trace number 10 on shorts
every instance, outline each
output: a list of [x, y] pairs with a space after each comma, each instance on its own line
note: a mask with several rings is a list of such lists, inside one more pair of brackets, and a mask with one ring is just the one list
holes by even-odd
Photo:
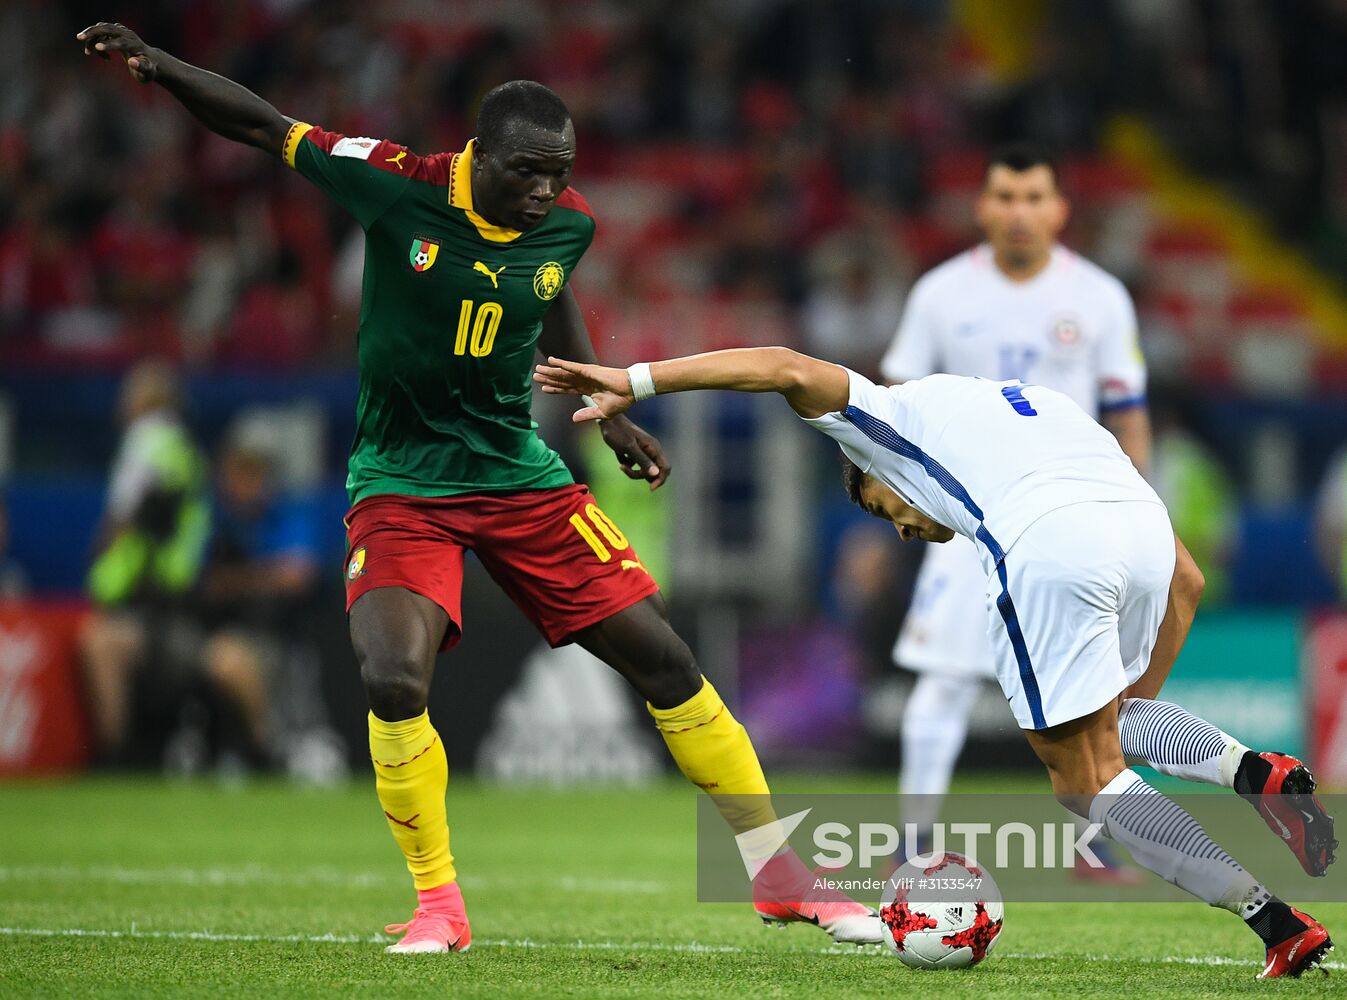
[[629, 548], [629, 541], [612, 520], [593, 503], [585, 504], [584, 516], [577, 512], [569, 518], [569, 522], [594, 552], [600, 563], [608, 563], [613, 557], [611, 550], [625, 550]]

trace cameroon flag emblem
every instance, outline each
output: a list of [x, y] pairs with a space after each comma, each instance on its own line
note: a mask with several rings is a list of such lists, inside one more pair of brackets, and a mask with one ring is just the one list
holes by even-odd
[[434, 240], [417, 236], [412, 239], [409, 255], [410, 263], [415, 271], [420, 272], [428, 270], [435, 262], [439, 247], [439, 243]]
[[366, 551], [365, 547], [361, 545], [353, 554], [347, 568], [347, 573], [348, 579], [353, 581], [363, 575], [365, 571]]

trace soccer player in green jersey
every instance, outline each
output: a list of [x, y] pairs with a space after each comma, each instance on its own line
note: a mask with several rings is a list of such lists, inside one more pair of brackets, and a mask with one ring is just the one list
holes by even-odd
[[[122, 56], [135, 80], [160, 84], [213, 132], [276, 155], [349, 211], [366, 231], [366, 258], [358, 340], [360, 377], [356, 434], [349, 460], [347, 603], [351, 635], [369, 702], [369, 739], [379, 801], [418, 890], [418, 907], [390, 952], [466, 951], [471, 935], [450, 849], [445, 803], [447, 758], [426, 711], [435, 655], [460, 637], [463, 552], [469, 548], [553, 646], [575, 641], [622, 673], [644, 698], [677, 764], [692, 782], [711, 793], [737, 834], [772, 823], [768, 789], [748, 735], [725, 706], [669, 623], [658, 590], [625, 537], [537, 434], [530, 415], [531, 365], [535, 351], [587, 361], [596, 359], [568, 279], [592, 240], [596, 224], [584, 199], [569, 187], [576, 142], [569, 114], [558, 96], [538, 83], [513, 80], [484, 96], [474, 138], [459, 152], [422, 156], [386, 140], [343, 136], [287, 117], [244, 87], [148, 46], [125, 26], [100, 22], [77, 35], [87, 54]], [[812, 922], [840, 941], [878, 942], [882, 931], [876, 912], [841, 896], [803, 898], [814, 879], [780, 842], [762, 845], [755, 895], [763, 920]], [[603, 423], [603, 436], [628, 474], [660, 487], [670, 470], [657, 442], [623, 417]]]

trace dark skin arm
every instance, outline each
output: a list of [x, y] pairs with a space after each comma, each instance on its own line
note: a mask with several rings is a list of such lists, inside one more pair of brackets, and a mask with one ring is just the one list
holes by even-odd
[[277, 156], [281, 154], [284, 140], [293, 121], [246, 88], [221, 76], [188, 64], [162, 50], [148, 46], [134, 31], [119, 24], [103, 22], [85, 29], [75, 37], [83, 43], [85, 55], [98, 55], [106, 60], [115, 52], [123, 57], [132, 76], [141, 83], [158, 82], [208, 128], [225, 138], [256, 147]]
[[[657, 440], [634, 424], [624, 414], [601, 420], [599, 425], [604, 441], [615, 453], [624, 473], [630, 478], [648, 480], [652, 492], [667, 480], [671, 470], [670, 464]], [[538, 346], [543, 355], [573, 359], [583, 364], [597, 365], [597, 359], [580, 309], [571, 290], [565, 287], [545, 315]]]

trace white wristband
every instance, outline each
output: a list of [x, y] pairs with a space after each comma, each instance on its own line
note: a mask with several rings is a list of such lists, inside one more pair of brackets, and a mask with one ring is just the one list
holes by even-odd
[[649, 363], [637, 363], [626, 369], [629, 378], [634, 399], [638, 402], [656, 396], [656, 390]]

